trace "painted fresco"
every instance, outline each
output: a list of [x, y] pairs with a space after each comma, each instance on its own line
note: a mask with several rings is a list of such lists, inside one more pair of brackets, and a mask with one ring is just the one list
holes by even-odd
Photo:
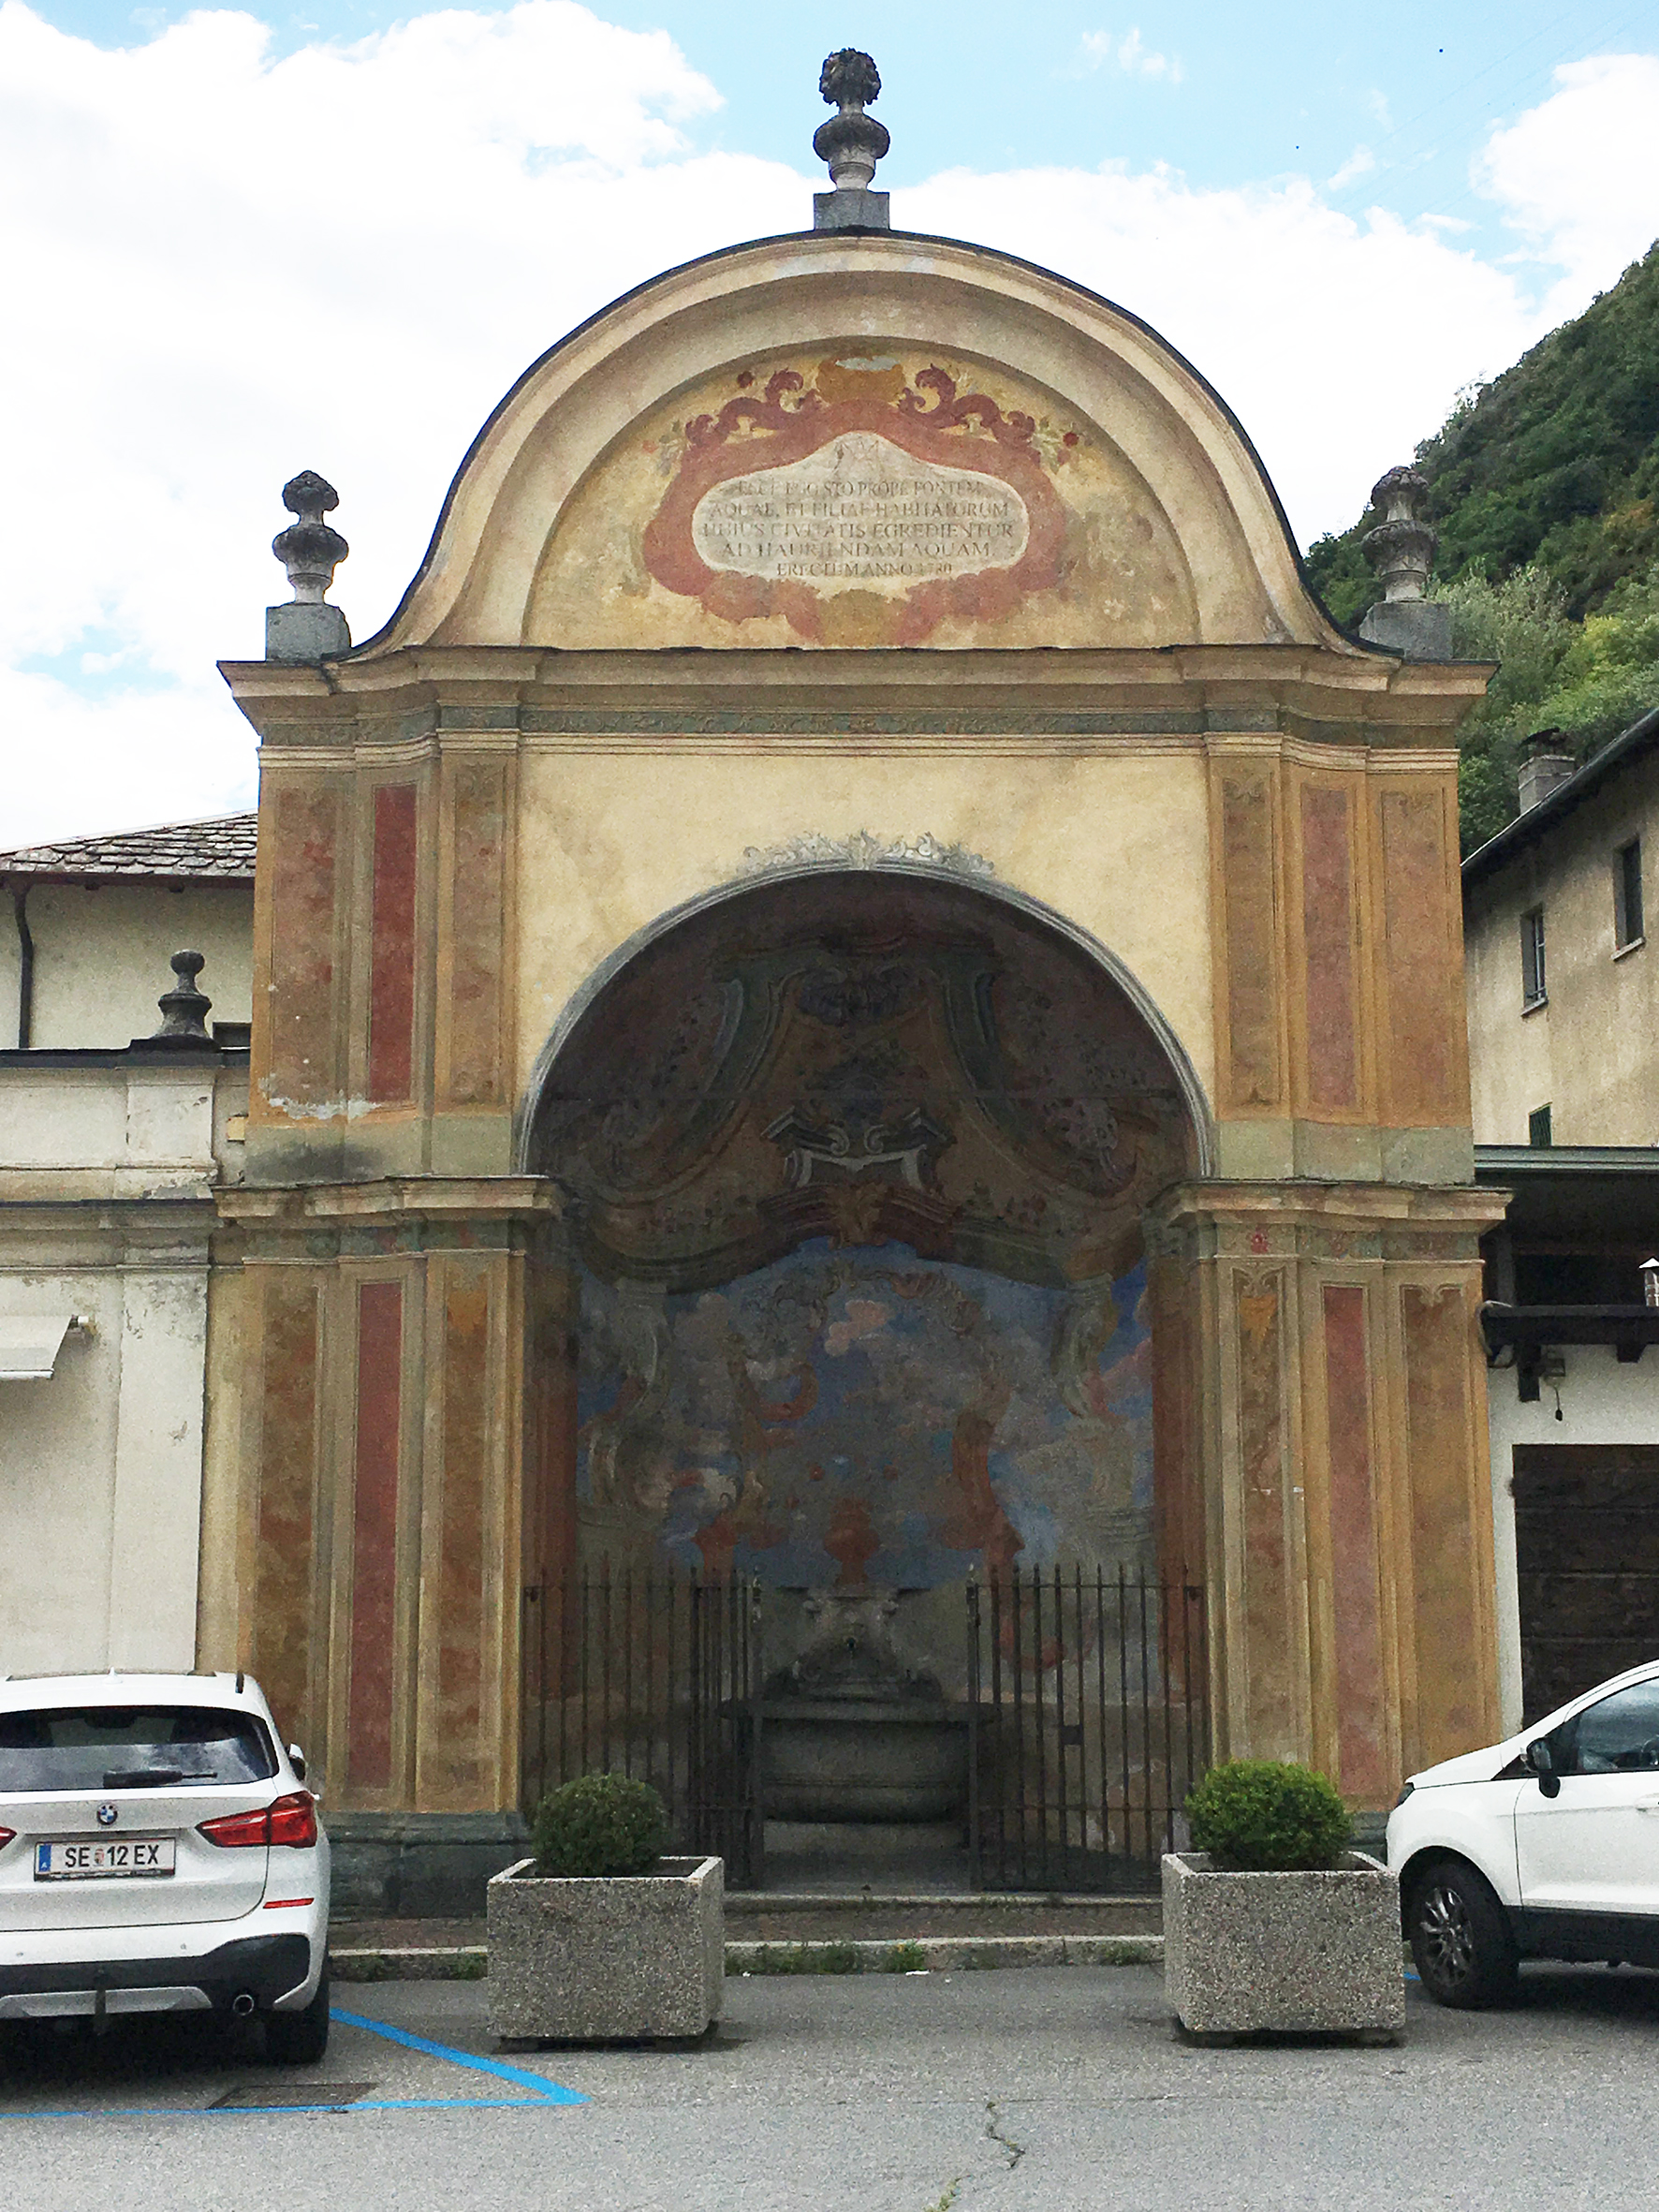
[[703, 914], [652, 947], [613, 981], [592, 1018], [576, 1030], [542, 1094], [531, 1148], [535, 1168], [557, 1177], [581, 1258], [596, 1276], [679, 1292], [743, 1279], [816, 1237], [844, 1247], [903, 1244], [923, 1258], [1050, 1289], [1123, 1277], [1141, 1260], [1144, 1206], [1189, 1165], [1191, 1123], [1166, 1054], [1126, 994], [1080, 951], [1032, 921], [969, 891], [870, 871], [771, 884]]
[[629, 427], [565, 503], [541, 562], [526, 618], [524, 641], [571, 647], [653, 646], [1156, 645], [1192, 639], [1199, 630], [1189, 570], [1167, 515], [1104, 429], [1040, 386], [986, 360], [907, 349], [823, 358], [808, 353], [739, 362], [687, 388]]
[[815, 1237], [777, 1261], [722, 1288], [669, 1294], [585, 1276], [581, 1298], [578, 1511], [586, 1556], [643, 1564], [653, 1559], [720, 1576], [735, 1572], [780, 1588], [878, 1585], [919, 1591], [960, 1581], [973, 1568], [1151, 1560], [1152, 1388], [1143, 1263], [1117, 1281], [1064, 1288], [1012, 1281], [977, 1267], [927, 1261], [901, 1243], [846, 1248]]

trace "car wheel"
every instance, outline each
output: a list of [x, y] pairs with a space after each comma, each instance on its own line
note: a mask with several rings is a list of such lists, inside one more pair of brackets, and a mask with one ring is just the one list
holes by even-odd
[[1434, 1862], [1418, 1876], [1412, 1888], [1407, 1930], [1416, 1966], [1423, 1986], [1438, 2003], [1459, 2009], [1481, 2009], [1502, 2003], [1516, 1994], [1519, 1953], [1505, 1909], [1483, 1876], [1466, 1864], [1447, 1857]]
[[330, 2028], [330, 1984], [326, 1963], [316, 1992], [305, 2008], [293, 2012], [271, 2012], [264, 2016], [267, 2055], [274, 2063], [298, 2065], [317, 2063], [327, 2051]]

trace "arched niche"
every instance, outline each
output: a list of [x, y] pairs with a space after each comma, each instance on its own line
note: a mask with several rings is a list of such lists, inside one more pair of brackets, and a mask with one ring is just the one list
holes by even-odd
[[522, 1121], [522, 1166], [560, 1186], [566, 1226], [567, 1319], [535, 1355], [566, 1366], [542, 1387], [566, 1405], [534, 1523], [564, 1526], [578, 1560], [752, 1575], [781, 1588], [869, 1583], [942, 1592], [974, 1569], [1077, 1560], [1152, 1565], [1158, 1547], [1146, 1208], [1169, 1185], [1208, 1166], [1207, 1117], [1195, 1080], [1153, 1012], [1098, 947], [1024, 899], [932, 869], [883, 866], [789, 870], [669, 917], [607, 964], [551, 1040]]

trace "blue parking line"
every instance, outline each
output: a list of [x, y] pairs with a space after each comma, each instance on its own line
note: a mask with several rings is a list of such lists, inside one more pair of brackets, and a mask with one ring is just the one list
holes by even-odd
[[[0, 2118], [15, 2120], [84, 2119], [132, 2119], [149, 2121], [160, 2118], [190, 2119], [352, 2114], [370, 2111], [488, 2109], [523, 2109], [565, 2101], [558, 2098], [536, 2096], [496, 2099], [449, 2099], [361, 2100], [345, 2106], [331, 2102], [300, 2105], [160, 2108], [126, 2106], [46, 2110], [18, 2109], [0, 2113]], [[568, 2101], [586, 2102], [587, 2099], [572, 2095]]]
[[0, 2111], [0, 2118], [22, 2119], [213, 2117], [417, 2110], [522, 2109], [539, 2105], [570, 2106], [590, 2102], [588, 2097], [533, 2072], [432, 2041], [365, 2015], [330, 2007], [330, 2018], [345, 2026], [361, 2028], [417, 2052], [531, 2091], [529, 2095], [469, 2098], [361, 2099], [347, 2106], [331, 2103], [255, 2106], [169, 2108], [120, 2107]]
[[545, 2101], [565, 2105], [587, 2103], [587, 2097], [536, 2072], [442, 2044], [370, 2017], [332, 2007], [330, 2013], [333, 2021], [373, 2032], [411, 2050], [533, 2090], [534, 2096], [527, 2101]]

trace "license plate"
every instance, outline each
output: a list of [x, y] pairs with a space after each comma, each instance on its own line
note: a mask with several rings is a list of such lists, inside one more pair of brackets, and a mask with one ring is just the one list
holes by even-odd
[[112, 1839], [82, 1842], [42, 1842], [36, 1846], [34, 1873], [36, 1880], [66, 1880], [139, 1876], [171, 1876], [175, 1870], [176, 1843], [170, 1839]]

